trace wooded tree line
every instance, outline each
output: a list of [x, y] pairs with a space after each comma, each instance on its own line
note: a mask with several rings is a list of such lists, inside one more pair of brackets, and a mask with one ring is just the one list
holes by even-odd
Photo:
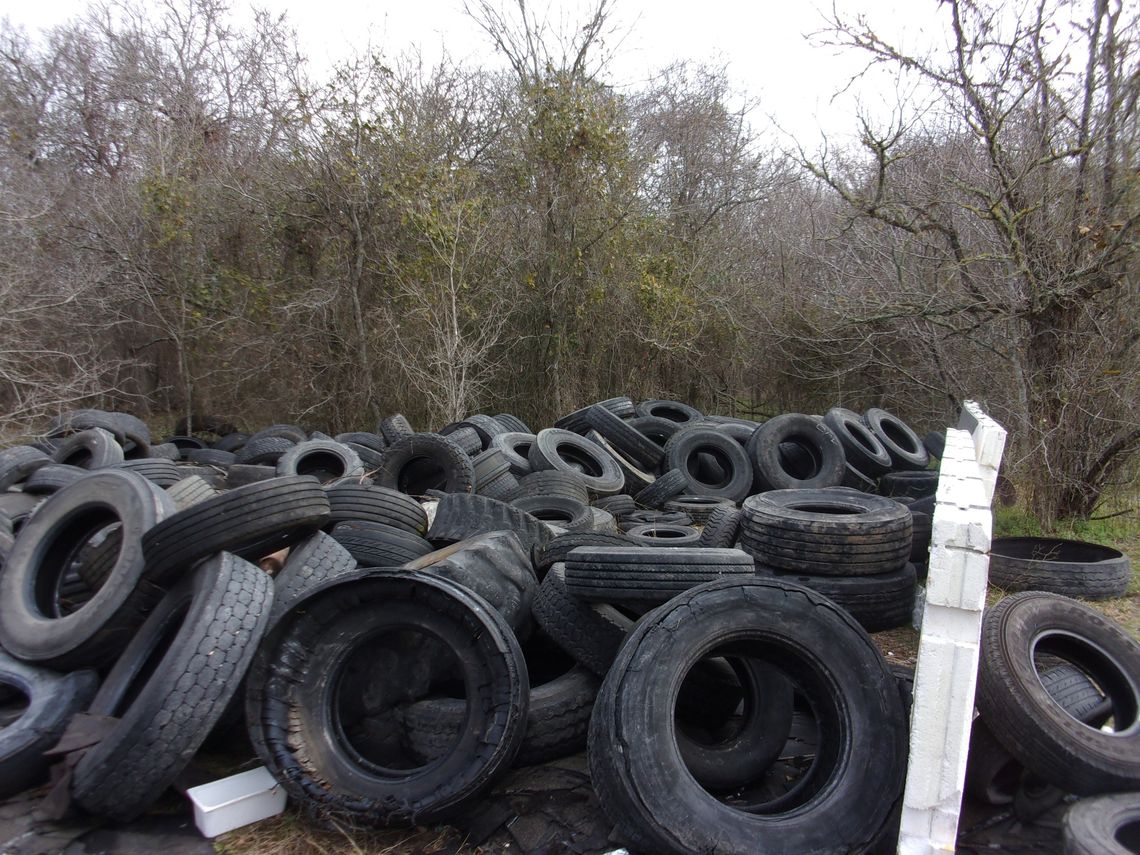
[[1137, 6], [1122, 0], [1038, 0], [1015, 13], [991, 0], [943, 2], [947, 47], [930, 55], [909, 55], [860, 18], [834, 19], [824, 38], [898, 71], [924, 98], [888, 123], [865, 121], [858, 147], [795, 150], [756, 132], [734, 82], [721, 70], [679, 62], [634, 92], [609, 85], [605, 59], [611, 0], [565, 37], [548, 31], [524, 4], [473, 0], [468, 9], [507, 63], [505, 72], [444, 62], [431, 67], [398, 50], [348, 57], [322, 80], [298, 54], [286, 19], [259, 12], [254, 26], [238, 27], [225, 0], [168, 0], [148, 10], [118, 4], [41, 34], [4, 25], [0, 37], [0, 424], [9, 436], [42, 424], [45, 415], [82, 404], [125, 408], [150, 417], [210, 412], [261, 424], [290, 419], [332, 431], [373, 427], [378, 415], [401, 410], [423, 429], [478, 411], [511, 411], [537, 424], [611, 394], [678, 397], [715, 412], [761, 417], [783, 411], [884, 405], [925, 429], [952, 424], [961, 398], [975, 397], [1012, 431], [1008, 462], [1042, 516], [1089, 515], [1106, 490], [1130, 475], [1140, 440], [1140, 339]]

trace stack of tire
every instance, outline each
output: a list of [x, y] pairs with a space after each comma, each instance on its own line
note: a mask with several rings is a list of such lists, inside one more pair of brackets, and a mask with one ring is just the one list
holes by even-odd
[[778, 490], [751, 496], [744, 504], [741, 522], [741, 547], [755, 559], [760, 570], [816, 590], [845, 607], [870, 633], [910, 623], [914, 602], [916, 579], [915, 568], [909, 561], [912, 548], [912, 518], [907, 508], [892, 500], [842, 487], [812, 490]]

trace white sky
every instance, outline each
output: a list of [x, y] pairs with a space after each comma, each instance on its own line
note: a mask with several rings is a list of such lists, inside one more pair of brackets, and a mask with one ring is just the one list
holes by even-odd
[[[735, 86], [760, 102], [752, 123], [759, 129], [767, 128], [769, 115], [807, 147], [813, 147], [822, 129], [831, 137], [844, 137], [855, 132], [858, 105], [878, 116], [888, 115], [896, 100], [893, 81], [881, 73], [842, 98], [831, 98], [862, 65], [854, 53], [840, 55], [832, 48], [813, 45], [806, 36], [822, 26], [821, 9], [830, 9], [831, 0], [750, 0], [617, 0], [612, 17], [619, 30], [627, 33], [610, 68], [610, 83], [635, 86], [677, 58], [725, 65]], [[346, 52], [347, 46], [370, 43], [392, 57], [415, 44], [430, 63], [444, 48], [455, 58], [486, 66], [498, 63], [487, 36], [464, 13], [461, 0], [264, 0], [257, 5], [288, 14], [304, 51], [319, 69]], [[946, 15], [939, 14], [937, 0], [834, 0], [840, 13], [862, 12], [881, 31], [916, 46], [942, 40]], [[31, 30], [63, 22], [84, 12], [88, 0], [0, 0], [0, 15]], [[545, 11], [552, 24], [582, 20], [588, 0], [531, 0], [529, 5]], [[248, 0], [233, 0], [235, 10], [248, 9]]]

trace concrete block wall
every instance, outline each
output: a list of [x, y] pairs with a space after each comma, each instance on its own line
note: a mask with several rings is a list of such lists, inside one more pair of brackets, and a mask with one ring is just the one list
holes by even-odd
[[949, 429], [941, 463], [934, 515], [911, 718], [910, 753], [897, 852], [909, 855], [954, 851], [973, 713], [982, 614], [985, 604], [992, 525], [991, 502], [1007, 433], [972, 401], [964, 404], [961, 429]]

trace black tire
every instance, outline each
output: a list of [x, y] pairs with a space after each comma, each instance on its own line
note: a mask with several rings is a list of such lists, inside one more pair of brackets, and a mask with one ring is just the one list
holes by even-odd
[[687, 691], [698, 689], [701, 700], [708, 699], [709, 691], [690, 674], [690, 686], [681, 685], [675, 734], [684, 766], [702, 787], [723, 791], [745, 786], [765, 773], [786, 746], [793, 721], [794, 694], [792, 685], [778, 670], [747, 659], [737, 660], [730, 659], [725, 663], [733, 670], [741, 689], [740, 714], [734, 704], [730, 713], [719, 720], [703, 721], [697, 718], [693, 721], [682, 707], [681, 700]]
[[662, 418], [681, 424], [703, 421], [704, 416], [701, 412], [685, 403], [670, 400], [656, 399], [651, 399], [639, 403], [636, 407], [637, 416], [644, 417]]
[[143, 459], [126, 460], [117, 464], [113, 467], [135, 472], [160, 487], [168, 488], [180, 481], [184, 476], [182, 471], [174, 462], [160, 458], [141, 458]]
[[682, 511], [675, 511], [640, 509], [625, 514], [621, 525], [625, 531], [640, 525], [671, 525], [688, 526], [693, 523], [692, 518], [686, 513]]
[[671, 499], [683, 493], [688, 485], [688, 480], [682, 471], [675, 469], [671, 469], [656, 479], [653, 483], [634, 495], [635, 502], [640, 506], [646, 508], [661, 508]]
[[539, 585], [531, 561], [531, 554], [514, 531], [494, 531], [477, 535], [414, 559], [403, 565], [405, 569], [421, 571], [448, 578], [480, 596], [507, 620], [518, 638], [526, 638], [531, 628], [532, 604]]
[[405, 530], [375, 522], [347, 521], [336, 524], [331, 530], [330, 535], [346, 549], [361, 567], [400, 567], [435, 550], [433, 545], [423, 537]]
[[864, 413], [863, 420], [884, 446], [891, 457], [893, 468], [907, 470], [924, 470], [929, 464], [929, 455], [917, 434], [904, 422], [887, 411], [880, 408], [871, 408]]
[[604, 451], [614, 460], [623, 476], [623, 484], [622, 493], [633, 495], [651, 484], [655, 476], [640, 469], [628, 460], [603, 437], [591, 428], [586, 434], [586, 438]]
[[128, 413], [103, 411], [94, 409], [81, 409], [68, 412], [52, 420], [48, 433], [48, 437], [64, 437], [83, 431], [96, 428], [105, 430], [112, 434], [121, 445], [132, 444], [141, 448], [149, 445], [151, 439], [149, 430], [145, 422]]
[[172, 458], [178, 460], [185, 459], [185, 454], [191, 450], [203, 449], [207, 447], [206, 442], [198, 437], [179, 435], [174, 435], [169, 437], [160, 445], [161, 447], [172, 446], [178, 449], [179, 454], [177, 458]]
[[593, 526], [594, 519], [589, 506], [576, 500], [562, 497], [546, 496], [536, 496], [514, 499], [510, 504], [546, 524], [560, 527], [568, 531], [590, 530]]
[[321, 531], [292, 548], [282, 568], [274, 578], [274, 598], [269, 620], [270, 627], [274, 625], [298, 602], [311, 590], [328, 580], [335, 579], [353, 572], [357, 567], [357, 563], [348, 550], [332, 537]]
[[567, 591], [564, 564], [556, 563], [550, 567], [540, 586], [533, 604], [533, 614], [540, 626], [560, 647], [580, 664], [600, 677], [604, 677], [634, 622], [610, 605], [585, 603], [571, 596]]
[[[1006, 598], [987, 610], [983, 622], [977, 705], [993, 733], [1024, 766], [1048, 782], [1079, 795], [1140, 789], [1140, 656], [1140, 645], [1117, 625], [1089, 607], [1059, 595], [1027, 591]], [[1113, 705], [1114, 732], [1106, 732], [1081, 723], [1060, 707], [1042, 685], [1035, 666], [1035, 657], [1050, 655], [1074, 665], [1093, 679]]]
[[882, 495], [892, 497], [906, 497], [919, 498], [936, 495], [939, 477], [938, 470], [901, 470], [887, 473], [878, 479], [878, 492]]
[[441, 435], [445, 436], [463, 450], [469, 456], [475, 456], [484, 450], [483, 440], [475, 427], [465, 422], [457, 422], [446, 425], [437, 432]]
[[592, 428], [621, 454], [636, 466], [649, 471], [655, 471], [660, 467], [664, 459], [664, 451], [662, 447], [605, 407], [595, 406], [588, 409], [585, 415], [585, 421]]
[[510, 472], [519, 478], [529, 474], [533, 471], [528, 457], [530, 449], [536, 438], [534, 434], [518, 432], [510, 432], [497, 435], [493, 440], [493, 447], [498, 449], [508, 464]]
[[555, 429], [545, 429], [538, 433], [530, 451], [529, 458], [535, 472], [550, 470], [570, 472], [581, 475], [591, 495], [596, 496], [612, 495], [621, 492], [624, 482], [624, 478], [614, 459], [596, 444], [570, 431]]
[[124, 460], [123, 449], [112, 434], [101, 428], [92, 428], [71, 435], [63, 439], [52, 453], [52, 460], [57, 463], [72, 465], [91, 470], [109, 467]]
[[0, 492], [24, 481], [33, 473], [43, 467], [53, 463], [53, 459], [38, 449], [25, 445], [11, 447], [0, 451]]
[[48, 465], [39, 468], [32, 472], [22, 484], [21, 489], [24, 494], [33, 495], [49, 495], [58, 491], [87, 475], [88, 471], [78, 467], [62, 464], [49, 463]]
[[47, 780], [49, 762], [42, 754], [55, 745], [73, 715], [86, 707], [98, 688], [99, 681], [96, 672], [89, 670], [60, 674], [22, 663], [0, 650], [0, 697], [13, 690], [25, 699], [26, 705], [14, 720], [4, 717], [0, 731], [0, 798], [6, 798]]
[[234, 463], [245, 465], [257, 465], [276, 466], [277, 461], [287, 452], [298, 444], [288, 437], [275, 436], [253, 437], [235, 454]]
[[695, 547], [699, 545], [700, 533], [697, 529], [687, 525], [664, 523], [650, 523], [633, 526], [624, 530], [625, 535], [637, 546], [657, 548], [680, 548]]
[[547, 470], [526, 475], [519, 479], [519, 485], [510, 499], [516, 499], [543, 496], [563, 497], [584, 503], [589, 503], [589, 493], [584, 480], [580, 473], [557, 470]]
[[683, 423], [664, 418], [652, 416], [638, 416], [629, 420], [629, 425], [658, 445], [663, 450], [671, 437], [683, 427]]
[[218, 440], [212, 443], [210, 447], [220, 451], [227, 451], [235, 454], [246, 442], [249, 438], [249, 435], [241, 432], [231, 432], [221, 436]]
[[429, 490], [441, 490], [448, 493], [472, 493], [475, 488], [475, 476], [472, 461], [460, 448], [441, 435], [430, 433], [419, 433], [406, 436], [394, 442], [385, 454], [384, 462], [376, 477], [378, 485], [411, 495], [426, 495]]
[[752, 558], [740, 550], [726, 549], [643, 547], [579, 547], [566, 557], [564, 574], [567, 593], [584, 602], [592, 602], [645, 605], [657, 605], [670, 599], [678, 593], [712, 580], [727, 576], [754, 576], [755, 568]]
[[337, 442], [365, 447], [370, 449], [378, 455], [382, 456], [389, 444], [385, 438], [379, 434], [366, 432], [347, 432], [339, 434], [334, 437]]
[[1023, 768], [1005, 749], [990, 731], [983, 716], [979, 716], [972, 723], [964, 785], [965, 793], [977, 802], [994, 806], [1011, 805], [1020, 781]]
[[169, 443], [163, 443], [150, 446], [150, 456], [153, 458], [161, 458], [170, 460], [176, 462], [181, 459], [181, 451], [176, 445]]
[[878, 487], [876, 482], [866, 477], [856, 469], [849, 464], [845, 465], [845, 474], [841, 486], [847, 487], [868, 493], [873, 493], [877, 492]]
[[[710, 581], [680, 595], [643, 618], [622, 649], [600, 691], [591, 722], [588, 755], [592, 781], [604, 810], [637, 849], [658, 853], [710, 852], [797, 855], [806, 852], [865, 851], [889, 826], [901, 797], [907, 752], [907, 721], [895, 679], [867, 634], [834, 604], [806, 589], [762, 579]], [[780, 799], [763, 798], [756, 790], [736, 794], [731, 805], [717, 799], [688, 774], [676, 743], [674, 718], [678, 688], [691, 664], [731, 642], [736, 653], [778, 667], [806, 699], [818, 723], [819, 745], [812, 768]]]
[[[761, 425], [750, 438], [747, 449], [755, 474], [754, 490], [758, 492], [762, 490], [823, 488], [840, 485], [844, 478], [846, 460], [838, 438], [825, 424], [808, 415], [790, 413], [775, 417]], [[807, 463], [801, 467], [790, 462], [786, 453], [781, 453], [782, 444], [794, 445], [805, 457]]]
[[217, 496], [218, 492], [207, 482], [198, 476], [191, 476], [178, 481], [166, 489], [177, 509], [181, 511]]
[[303, 442], [309, 438], [307, 432], [298, 426], [287, 424], [273, 424], [252, 434], [248, 442], [255, 442], [265, 438], [281, 438], [286, 439], [295, 444]]
[[486, 494], [484, 488], [499, 479], [503, 474], [510, 475], [510, 466], [504, 454], [497, 448], [492, 447], [472, 457], [472, 466], [474, 471], [476, 483], [476, 491]]
[[626, 547], [635, 545], [629, 538], [621, 534], [592, 531], [574, 531], [556, 536], [543, 546], [536, 547], [533, 552], [533, 564], [541, 580], [555, 563], [564, 562], [571, 550], [580, 547], [591, 546], [614, 547]]
[[815, 590], [846, 610], [869, 632], [877, 632], [912, 625], [917, 580], [915, 565], [907, 563], [900, 569], [882, 574], [855, 576], [824, 576], [802, 575], [786, 572], [777, 574], [780, 579]]
[[702, 547], [715, 548], [730, 548], [735, 545], [740, 524], [741, 512], [735, 508], [725, 508], [714, 509], [704, 524], [698, 545]]
[[169, 585], [195, 563], [219, 551], [229, 551], [256, 561], [262, 557], [303, 539], [327, 522], [329, 507], [327, 496], [315, 479], [303, 475], [276, 478], [228, 491], [177, 513], [151, 528], [143, 537], [143, 548], [147, 563], [146, 578], [161, 586]]
[[415, 431], [408, 419], [399, 412], [386, 417], [380, 421], [376, 432], [384, 437], [390, 446], [402, 439], [414, 435]]
[[533, 434], [533, 431], [519, 418], [512, 414], [497, 414], [493, 418], [510, 432], [529, 434]]
[[307, 440], [292, 447], [278, 458], [276, 465], [276, 471], [279, 476], [298, 475], [316, 477], [320, 482], [325, 483], [343, 478], [364, 475], [364, 465], [356, 451], [342, 443], [329, 440]]
[[1040, 537], [1008, 537], [992, 539], [990, 551], [989, 583], [994, 587], [1009, 591], [1035, 590], [1095, 600], [1124, 596], [1131, 582], [1132, 576], [1130, 558], [1112, 547], [1079, 541]]
[[617, 518], [637, 510], [637, 506], [631, 495], [624, 494], [620, 494], [613, 496], [603, 497], [593, 502], [593, 506], [608, 512]]
[[876, 434], [868, 428], [859, 414], [841, 407], [833, 407], [824, 416], [824, 422], [832, 431], [838, 439], [844, 450], [846, 462], [864, 476], [871, 479], [889, 471], [892, 465], [891, 456]]
[[1082, 799], [1067, 809], [1062, 821], [1063, 855], [1129, 855], [1140, 851], [1140, 793], [1132, 792]]
[[246, 486], [275, 478], [276, 474], [275, 468], [269, 465], [253, 464], [235, 464], [228, 467], [226, 474], [226, 488], [233, 489]]
[[497, 500], [475, 495], [451, 494], [440, 499], [427, 538], [434, 543], [462, 541], [479, 534], [494, 531], [514, 531], [528, 553], [536, 547], [544, 544], [552, 537], [546, 525], [521, 509]]
[[[117, 717], [118, 721], [99, 743], [87, 751], [74, 769], [71, 790], [73, 800], [89, 812], [126, 822], [144, 811], [177, 778], [222, 715], [247, 670], [269, 621], [273, 594], [272, 580], [260, 568], [223, 552], [200, 565], [165, 596], [111, 670], [88, 710], [91, 714]], [[155, 659], [165, 644], [160, 661]]]
[[[552, 680], [530, 688], [525, 736], [516, 759], [516, 766], [533, 765], [573, 754], [585, 748], [591, 711], [600, 683], [599, 679], [581, 666], [575, 666], [566, 673]], [[408, 705], [400, 710], [400, 721], [404, 725], [411, 748], [425, 763], [444, 755], [459, 733], [466, 711], [465, 701], [449, 698], [431, 698]]]
[[759, 562], [783, 570], [809, 575], [847, 576], [889, 573], [903, 568], [912, 550], [913, 530], [912, 515], [906, 506], [892, 500], [843, 488], [823, 490], [791, 490], [775, 491], [750, 497], [744, 502], [741, 527], [741, 546]]
[[[370, 571], [318, 587], [275, 628], [261, 648], [250, 675], [246, 717], [258, 756], [307, 814], [328, 824], [378, 825], [434, 823], [446, 819], [479, 797], [512, 764], [524, 736], [529, 688], [524, 659], [509, 625], [478, 596], [449, 580], [414, 571]], [[399, 744], [368, 739], [369, 724], [384, 737], [398, 736], [397, 705], [421, 699], [403, 689], [364, 701], [354, 689], [359, 674], [395, 655], [400, 634], [431, 638], [448, 651], [468, 692], [465, 728], [443, 758], [422, 766]]]
[[930, 456], [939, 460], [943, 457], [945, 450], [946, 435], [945, 431], [930, 431], [923, 438], [923, 444]]
[[330, 510], [327, 528], [339, 522], [354, 520], [376, 522], [402, 529], [414, 534], [425, 535], [428, 527], [427, 516], [421, 504], [408, 495], [384, 487], [349, 484], [340, 484], [326, 489]]
[[220, 467], [224, 468], [236, 462], [236, 455], [230, 452], [210, 448], [192, 449], [185, 454], [185, 460], [198, 465]]
[[633, 402], [627, 397], [621, 396], [615, 398], [599, 401], [570, 413], [555, 421], [553, 428], [571, 431], [583, 435], [589, 430], [589, 425], [584, 418], [591, 406], [602, 406], [621, 418], [631, 418], [635, 413]]
[[735, 509], [736, 505], [733, 500], [725, 498], [697, 495], [680, 495], [666, 502], [663, 509], [667, 512], [674, 511], [686, 514], [694, 524], [704, 525], [715, 511], [726, 509]]
[[[682, 472], [687, 482], [686, 492], [695, 495], [727, 498], [735, 502], [741, 501], [752, 492], [753, 468], [747, 452], [733, 439], [715, 428], [691, 427], [679, 431], [670, 438], [665, 448], [665, 468]], [[702, 466], [701, 455], [711, 456], [713, 465]]]
[[[99, 470], [53, 495], [24, 526], [0, 572], [0, 646], [17, 657], [61, 670], [104, 665], [124, 648], [163, 592], [146, 580], [143, 539], [161, 521], [166, 510], [143, 477], [116, 469]], [[91, 539], [117, 525], [120, 544], [100, 586], [76, 606], [63, 594], [69, 571]]]

